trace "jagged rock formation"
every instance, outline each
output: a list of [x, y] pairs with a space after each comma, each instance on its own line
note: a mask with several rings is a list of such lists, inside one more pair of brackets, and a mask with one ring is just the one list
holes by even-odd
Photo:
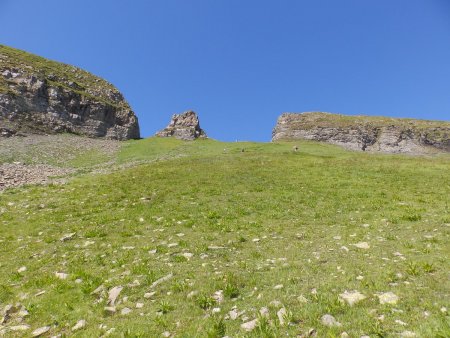
[[284, 113], [279, 118], [272, 134], [272, 141], [301, 139], [322, 141], [342, 146], [350, 150], [377, 151], [391, 153], [425, 153], [436, 150], [450, 152], [450, 122], [430, 121], [424, 120], [361, 116], [349, 116], [337, 114], [313, 112], [309, 113]]
[[66, 132], [95, 137], [101, 137], [122, 140], [140, 137], [138, 121], [132, 110], [119, 91], [108, 82], [76, 67], [52, 61], [23, 51], [0, 45], [0, 136], [11, 136], [17, 134], [42, 133], [46, 134]]
[[207, 138], [206, 133], [200, 127], [199, 120], [197, 114], [193, 111], [187, 111], [181, 114], [174, 114], [168, 126], [162, 130], [156, 133], [156, 136], [163, 137], [173, 137], [184, 140], [193, 140], [199, 138]]

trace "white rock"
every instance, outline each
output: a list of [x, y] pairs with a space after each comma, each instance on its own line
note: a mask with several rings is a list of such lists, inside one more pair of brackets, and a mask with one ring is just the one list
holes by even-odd
[[285, 321], [287, 313], [286, 309], [284, 307], [278, 310], [277, 315], [280, 325], [283, 326], [285, 325]]
[[343, 325], [337, 321], [333, 316], [329, 314], [326, 314], [321, 317], [321, 323], [326, 326], [331, 327], [336, 326], [338, 327]]
[[75, 280], [76, 285], [77, 284], [81, 284], [82, 283], [82, 279], [78, 278]]
[[123, 287], [121, 286], [117, 286], [110, 289], [110, 290], [108, 294], [108, 305], [109, 305], [113, 306], [115, 303], [119, 295], [123, 289]]
[[281, 302], [277, 300], [274, 300], [270, 302], [270, 305], [274, 307], [278, 308], [282, 306], [282, 303]]
[[407, 326], [408, 324], [402, 321], [397, 319], [396, 321], [395, 319], [395, 323], [396, 323], [403, 326]]
[[171, 335], [172, 334], [168, 331], [166, 331], [162, 333], [162, 336], [165, 337], [170, 337]]
[[216, 307], [212, 309], [212, 312], [213, 314], [221, 312], [221, 308], [217, 307]]
[[150, 293], [145, 293], [144, 296], [144, 298], [148, 299], [152, 297], [152, 296], [156, 294], [156, 292], [148, 292]]
[[50, 326], [44, 326], [46, 327], [42, 327], [37, 329], [32, 332], [32, 337], [38, 337], [44, 334], [50, 330]]
[[269, 316], [269, 309], [266, 307], [262, 307], [259, 311], [260, 315], [263, 317], [264, 317], [268, 318]]
[[366, 242], [358, 242], [360, 243], [352, 244], [356, 247], [362, 249], [369, 249], [370, 247], [370, 245]]
[[27, 269], [27, 267], [25, 266], [20, 267], [17, 271], [19, 273], [25, 272]]
[[341, 333], [340, 337], [343, 338], [349, 338], [350, 337], [348, 333], [344, 331], [344, 332]]
[[139, 309], [140, 309], [144, 307], [144, 303], [138, 303], [140, 302], [136, 303], [136, 308]]
[[236, 320], [239, 316], [239, 311], [238, 313], [237, 309], [232, 309], [232, 310], [228, 312], [228, 314], [231, 320]]
[[224, 299], [223, 290], [220, 290], [216, 291], [212, 297], [218, 304], [221, 304], [222, 303]]
[[30, 329], [30, 326], [26, 324], [24, 324], [20, 325], [10, 326], [8, 329], [11, 331], [25, 331]]
[[400, 338], [410, 338], [418, 336], [413, 332], [411, 331], [404, 331], [400, 333]]
[[133, 311], [129, 308], [127, 307], [123, 308], [121, 311], [121, 315], [127, 315]]
[[375, 294], [379, 299], [380, 304], [387, 304], [394, 305], [398, 303], [399, 297], [393, 293], [391, 292], [388, 292], [384, 293]]
[[86, 327], [86, 322], [83, 318], [82, 320], [80, 320], [75, 324], [76, 325], [72, 327], [72, 331], [76, 331], [82, 329]]
[[70, 233], [63, 235], [64, 236], [60, 238], [60, 241], [64, 242], [70, 240], [74, 238], [72, 237], [74, 237], [76, 233], [74, 232], [72, 233]]
[[447, 313], [447, 308], [443, 306], [443, 307], [440, 308], [440, 311], [443, 313]]
[[109, 306], [111, 307], [104, 307], [104, 311], [108, 313], [108, 314], [112, 314], [116, 313], [116, 309], [117, 308], [113, 307]]
[[351, 306], [356, 303], [366, 298], [366, 296], [365, 296], [358, 291], [354, 290], [356, 291], [346, 291], [343, 293], [339, 295], [340, 300], [345, 302]]
[[182, 256], [189, 260], [193, 257], [193, 254], [188, 252], [184, 252], [186, 253], [182, 253]]
[[151, 284], [150, 288], [153, 288], [162, 283], [166, 281], [167, 281], [173, 277], [173, 274], [171, 273], [165, 276], [160, 278]]
[[63, 280], [67, 279], [69, 275], [66, 273], [59, 272], [55, 272], [55, 276], [60, 279]]
[[246, 322], [242, 324], [241, 323], [241, 328], [247, 331], [251, 331], [254, 330], [258, 323], [258, 319], [254, 319], [254, 320]]
[[274, 286], [274, 288], [275, 290], [282, 289], [284, 286], [281, 284]]

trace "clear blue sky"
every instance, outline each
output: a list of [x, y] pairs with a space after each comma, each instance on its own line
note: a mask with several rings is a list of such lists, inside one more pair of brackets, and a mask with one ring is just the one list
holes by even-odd
[[147, 137], [166, 126], [172, 114], [192, 109], [199, 114], [202, 126], [210, 137], [222, 140], [244, 140], [269, 141], [277, 117], [283, 112], [324, 111], [351, 114], [379, 115], [450, 120], [450, 0], [157, 0], [116, 1], [112, 0], [0, 0], [0, 43], [32, 52], [48, 58], [79, 66], [110, 81], [122, 91], [139, 118], [142, 136]]

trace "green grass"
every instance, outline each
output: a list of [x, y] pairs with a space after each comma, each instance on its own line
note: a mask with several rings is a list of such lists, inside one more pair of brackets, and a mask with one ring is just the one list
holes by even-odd
[[[406, 330], [415, 332], [419, 337], [447, 337], [450, 333], [449, 315], [440, 310], [449, 304], [449, 234], [450, 158], [446, 155], [435, 157], [416, 157], [348, 152], [337, 147], [311, 142], [297, 142], [301, 151], [292, 153], [292, 143], [225, 143], [209, 140], [191, 142], [153, 138], [126, 142], [117, 155], [117, 163], [149, 162], [109, 174], [94, 174], [78, 176], [65, 185], [33, 186], [7, 190], [0, 197], [0, 306], [21, 302], [31, 314], [24, 320], [33, 328], [52, 325], [51, 333], [77, 337], [97, 337], [113, 326], [113, 337], [157, 337], [167, 330], [179, 337], [266, 337], [295, 336], [314, 328], [320, 337], [337, 337], [345, 330], [350, 336], [395, 337]], [[124, 286], [114, 315], [104, 312], [106, 296], [90, 294], [101, 284], [107, 289], [119, 285]], [[368, 298], [351, 307], [340, 302], [338, 296], [346, 290], [358, 290]], [[380, 304], [376, 293], [394, 292], [400, 298], [396, 305]], [[240, 328], [242, 316], [259, 319], [259, 325], [252, 333]], [[343, 326], [331, 328], [322, 325], [319, 318], [326, 313], [332, 314]], [[280, 326], [274, 299], [286, 308], [288, 325]], [[245, 313], [237, 320], [226, 319], [226, 315], [234, 306]], [[70, 329], [80, 318], [87, 321], [86, 329], [73, 333]], [[77, 232], [73, 239], [65, 242], [59, 240], [63, 234]], [[269, 307], [269, 318], [259, 315], [260, 307]], [[170, 274], [174, 275], [151, 289], [152, 283]], [[69, 273], [67, 280], [56, 279], [55, 272]], [[368, 242], [370, 249], [359, 249], [352, 244]], [[88, 155], [83, 165], [94, 165], [95, 159]], [[223, 302], [214, 298], [217, 290], [223, 290]], [[119, 314], [124, 306], [134, 310], [128, 315]], [[16, 273], [21, 266], [27, 266], [26, 272]], [[149, 298], [143, 298], [147, 292], [157, 292]], [[135, 309], [137, 302], [144, 304], [143, 308]], [[395, 320], [406, 322], [404, 327]]]

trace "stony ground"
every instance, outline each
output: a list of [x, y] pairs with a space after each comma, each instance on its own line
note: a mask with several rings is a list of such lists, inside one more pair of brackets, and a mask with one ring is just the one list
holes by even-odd
[[30, 135], [24, 136], [15, 136], [7, 138], [0, 138], [0, 191], [10, 187], [17, 187], [26, 184], [44, 184], [64, 182], [68, 175], [91, 170], [96, 165], [101, 167], [104, 162], [116, 155], [120, 148], [121, 142], [112, 140], [96, 139], [71, 135]]
[[[309, 142], [297, 143], [298, 151], [293, 151], [293, 144], [224, 143], [207, 140], [185, 142], [169, 139], [149, 139], [124, 143], [113, 158], [96, 151], [88, 155], [79, 154], [68, 162], [80, 172], [64, 185], [30, 186], [4, 190], [0, 197], [0, 333], [8, 337], [52, 336], [73, 337], [348, 337], [448, 337], [450, 332], [449, 302], [450, 286], [448, 282], [450, 223], [449, 202], [450, 162], [447, 156], [426, 157], [392, 156], [348, 152], [336, 147]], [[107, 168], [109, 162], [118, 169], [110, 172], [92, 173], [92, 168]]]

